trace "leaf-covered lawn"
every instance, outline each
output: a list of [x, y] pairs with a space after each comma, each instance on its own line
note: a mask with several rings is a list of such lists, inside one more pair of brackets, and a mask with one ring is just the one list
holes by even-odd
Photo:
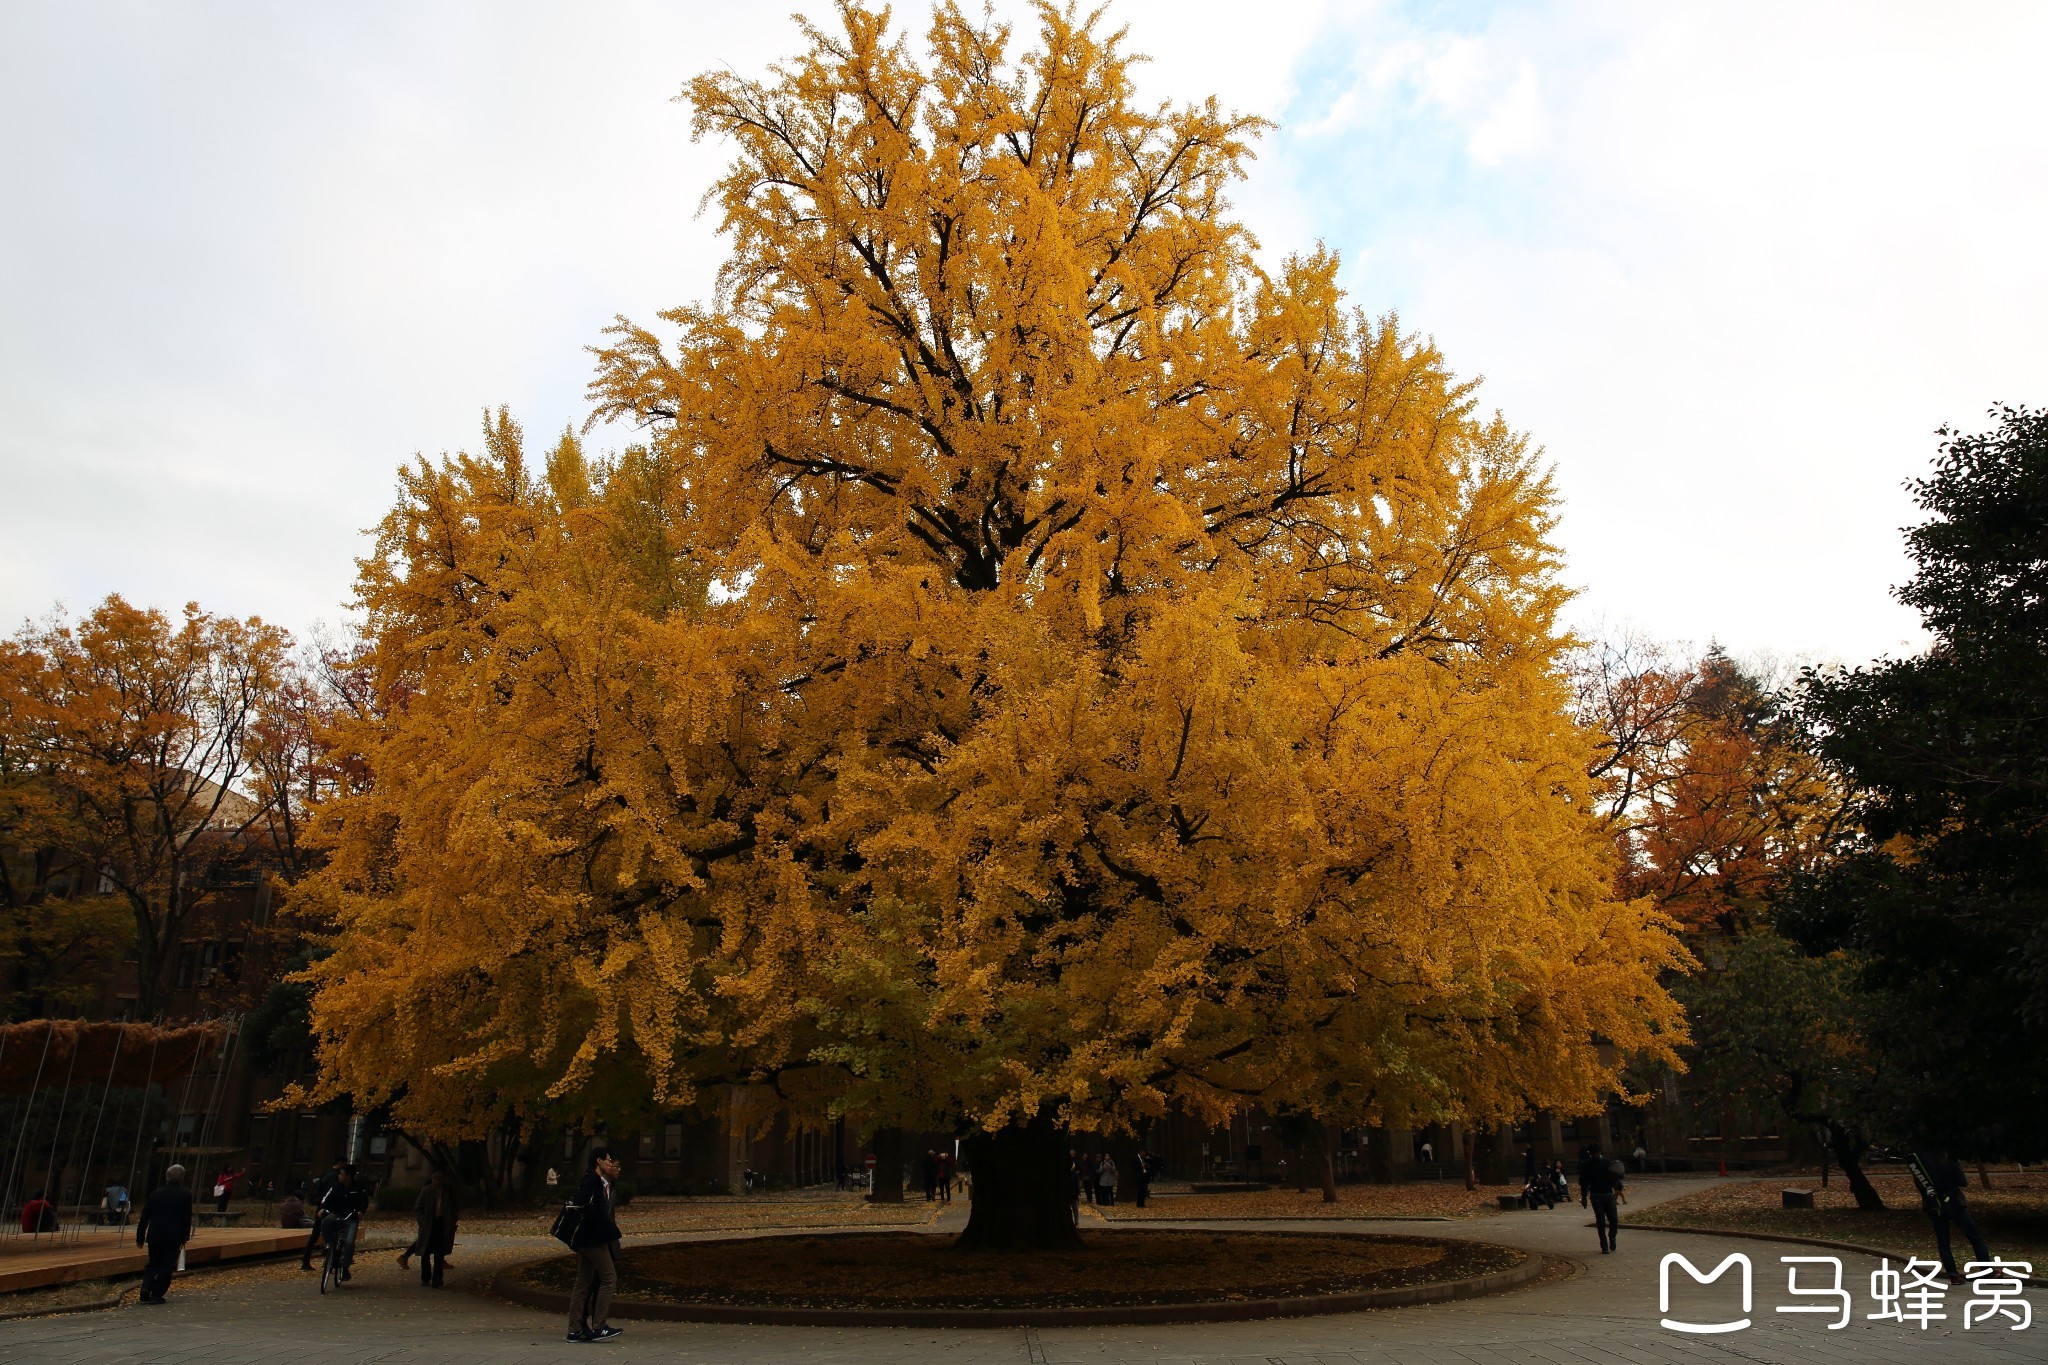
[[[859, 1195], [828, 1196], [806, 1195], [639, 1199], [620, 1211], [617, 1220], [624, 1235], [818, 1227], [914, 1227], [930, 1223], [944, 1206], [917, 1198], [898, 1204], [867, 1205]], [[505, 1236], [547, 1236], [557, 1209], [551, 1205], [537, 1211], [517, 1211], [489, 1214], [464, 1210], [460, 1228], [472, 1233]], [[375, 1219], [378, 1226], [411, 1228], [412, 1214], [391, 1214]]]
[[1469, 1193], [1460, 1181], [1409, 1181], [1390, 1184], [1340, 1184], [1337, 1204], [1325, 1204], [1317, 1187], [1301, 1193], [1290, 1188], [1218, 1194], [1154, 1193], [1143, 1211], [1124, 1201], [1100, 1211], [1112, 1221], [1155, 1219], [1206, 1219], [1444, 1217], [1472, 1217], [1497, 1213], [1499, 1195], [1521, 1194], [1521, 1185], [1485, 1185]]
[[[1623, 1225], [1711, 1228], [1777, 1233], [1853, 1243], [1925, 1258], [1936, 1255], [1933, 1230], [1908, 1175], [1877, 1175], [1872, 1181], [1888, 1207], [1880, 1213], [1858, 1210], [1846, 1184], [1837, 1175], [1824, 1190], [1816, 1178], [1801, 1176], [1711, 1186], [1636, 1213], [1623, 1208]], [[1974, 1182], [1965, 1197], [1994, 1255], [2030, 1260], [2038, 1270], [2048, 1269], [2048, 1174], [1993, 1173], [1993, 1189], [1983, 1190]], [[1782, 1209], [1781, 1191], [1789, 1188], [1813, 1190], [1817, 1207], [1811, 1211]], [[1955, 1245], [1959, 1261], [1971, 1257], [1966, 1243], [1958, 1236]]]

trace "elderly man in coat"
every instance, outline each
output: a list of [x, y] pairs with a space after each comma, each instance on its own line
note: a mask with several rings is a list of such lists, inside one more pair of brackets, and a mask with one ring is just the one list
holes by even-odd
[[163, 1304], [184, 1245], [191, 1237], [194, 1223], [192, 1194], [185, 1186], [185, 1167], [173, 1164], [165, 1171], [165, 1183], [150, 1195], [137, 1222], [136, 1238], [138, 1246], [147, 1246], [148, 1259], [142, 1280], [140, 1302], [144, 1304]]
[[417, 1233], [415, 1240], [398, 1258], [401, 1269], [407, 1268], [411, 1256], [420, 1256], [422, 1287], [442, 1288], [447, 1255], [452, 1251], [457, 1225], [457, 1211], [455, 1193], [443, 1171], [436, 1170], [431, 1173], [428, 1185], [422, 1189], [415, 1208]]

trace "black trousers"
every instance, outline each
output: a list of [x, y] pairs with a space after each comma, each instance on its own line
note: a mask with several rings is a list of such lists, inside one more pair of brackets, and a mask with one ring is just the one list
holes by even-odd
[[1615, 1245], [1618, 1238], [1618, 1209], [1616, 1196], [1609, 1194], [1594, 1194], [1589, 1197], [1601, 1246], [1605, 1249]]
[[419, 1263], [421, 1284], [436, 1287], [442, 1286], [446, 1259], [445, 1254], [429, 1250], [420, 1253]]
[[1960, 1274], [1952, 1255], [1950, 1227], [1951, 1222], [1966, 1235], [1980, 1263], [1991, 1259], [1987, 1245], [1964, 1200], [1959, 1196], [1950, 1196], [1945, 1209], [1931, 1212], [1941, 1263], [1950, 1274]]
[[172, 1282], [183, 1243], [171, 1242], [150, 1242], [147, 1247], [148, 1259], [141, 1282], [141, 1297], [147, 1300], [163, 1297]]

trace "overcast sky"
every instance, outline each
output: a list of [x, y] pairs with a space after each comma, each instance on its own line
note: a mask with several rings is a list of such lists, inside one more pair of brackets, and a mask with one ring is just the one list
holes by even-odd
[[[1150, 98], [1219, 97], [1280, 122], [1235, 198], [1272, 259], [1322, 240], [1342, 251], [1354, 300], [1429, 335], [1555, 463], [1577, 619], [1785, 655], [1855, 660], [1919, 647], [1915, 621], [1888, 594], [1906, 572], [1898, 531], [1916, 517], [1902, 486], [1933, 458], [1940, 424], [1980, 429], [1993, 402], [2048, 403], [2048, 4], [1213, 4], [1120, 0]], [[582, 422], [588, 345], [617, 312], [640, 318], [708, 293], [721, 245], [695, 207], [726, 151], [690, 143], [680, 84], [711, 65], [755, 73], [799, 42], [786, 16], [727, 3], [308, 5], [0, 2], [0, 624], [120, 592], [138, 601], [261, 615], [296, 629], [341, 616], [362, 534], [389, 504], [398, 462], [475, 443], [483, 409], [504, 402], [536, 437]]]

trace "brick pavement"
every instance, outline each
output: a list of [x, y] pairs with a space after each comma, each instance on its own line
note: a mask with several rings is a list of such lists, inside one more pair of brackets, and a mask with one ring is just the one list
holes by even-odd
[[[1575, 1259], [1578, 1271], [1568, 1278], [1481, 1300], [1312, 1319], [1137, 1328], [959, 1330], [807, 1329], [622, 1322], [626, 1336], [606, 1345], [570, 1346], [555, 1319], [466, 1293], [423, 1291], [380, 1258], [365, 1261], [354, 1285], [322, 1301], [309, 1281], [278, 1273], [214, 1290], [200, 1277], [179, 1286], [169, 1306], [0, 1323], [0, 1358], [57, 1365], [180, 1362], [418, 1365], [582, 1361], [599, 1352], [624, 1361], [747, 1362], [807, 1361], [830, 1365], [1335, 1365], [1704, 1365], [1722, 1362], [1817, 1362], [1821, 1365], [1915, 1365], [1932, 1361], [2016, 1365], [2048, 1359], [2048, 1321], [2022, 1332], [1961, 1328], [1959, 1302], [1948, 1305], [1952, 1320], [1927, 1331], [1868, 1321], [1867, 1281], [1875, 1261], [1843, 1256], [1857, 1318], [1846, 1330], [1829, 1331], [1821, 1319], [1776, 1314], [1790, 1300], [1777, 1256], [1814, 1249], [1625, 1228], [1620, 1254], [1601, 1256], [1576, 1207], [1427, 1226], [1431, 1232], [1493, 1240]], [[1752, 1257], [1756, 1271], [1752, 1329], [1719, 1337], [1691, 1337], [1659, 1327], [1656, 1268], [1665, 1251], [1678, 1251], [1705, 1268], [1736, 1250]], [[1709, 1317], [1734, 1299], [1727, 1282], [1674, 1295], [1673, 1312]], [[459, 1248], [458, 1269], [482, 1278], [487, 1262], [546, 1249], [528, 1238], [516, 1246]], [[2027, 1295], [2036, 1313], [2048, 1313], [2048, 1293]], [[1644, 1181], [1635, 1197], [1640, 1207], [1659, 1193]], [[1385, 1227], [1411, 1235], [1423, 1229], [1413, 1222]]]

